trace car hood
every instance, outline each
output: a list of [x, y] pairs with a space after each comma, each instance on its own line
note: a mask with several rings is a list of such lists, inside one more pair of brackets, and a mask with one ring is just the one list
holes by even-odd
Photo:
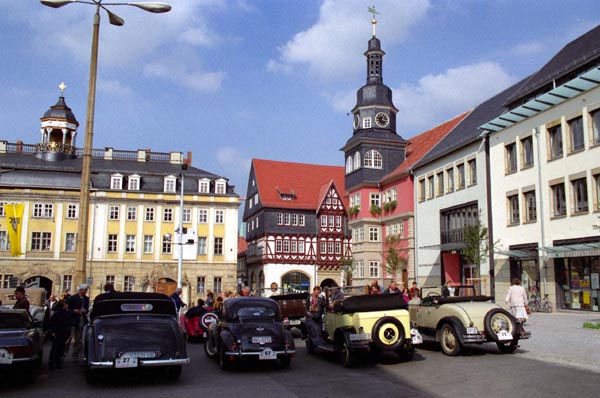
[[488, 302], [461, 302], [459, 303], [445, 304], [440, 307], [453, 306], [457, 311], [461, 311], [464, 315], [464, 317], [468, 319], [476, 326], [481, 330], [485, 329], [484, 328], [484, 319], [486, 314], [492, 309], [501, 307], [496, 304]]

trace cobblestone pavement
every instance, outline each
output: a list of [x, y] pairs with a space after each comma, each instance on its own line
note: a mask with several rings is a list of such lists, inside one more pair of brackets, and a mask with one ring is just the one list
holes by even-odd
[[550, 314], [542, 313], [532, 313], [525, 325], [525, 329], [532, 332], [532, 338], [520, 342], [520, 347], [515, 354], [522, 357], [556, 363], [556, 364], [575, 367], [595, 372], [600, 373], [600, 329], [593, 329], [583, 328], [583, 322], [600, 323], [600, 313], [594, 312], [559, 311]]

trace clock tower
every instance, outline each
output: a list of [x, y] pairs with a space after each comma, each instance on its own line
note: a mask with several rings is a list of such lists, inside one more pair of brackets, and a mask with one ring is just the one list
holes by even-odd
[[360, 186], [376, 185], [384, 176], [388, 174], [404, 161], [406, 141], [396, 133], [396, 115], [398, 110], [394, 105], [392, 99], [392, 90], [383, 83], [382, 73], [384, 52], [381, 48], [381, 44], [376, 35], [376, 12], [374, 8], [368, 8], [373, 15], [372, 22], [373, 34], [368, 43], [368, 48], [365, 54], [367, 62], [367, 75], [366, 84], [357, 91], [357, 102], [352, 110], [353, 118], [353, 135], [341, 149], [345, 155], [346, 174], [345, 179], [345, 187], [349, 191]]

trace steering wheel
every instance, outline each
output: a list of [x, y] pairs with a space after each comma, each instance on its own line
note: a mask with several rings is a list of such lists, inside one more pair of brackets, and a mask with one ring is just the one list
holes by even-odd
[[441, 297], [441, 295], [439, 293], [435, 292], [429, 292], [427, 295], [427, 297]]

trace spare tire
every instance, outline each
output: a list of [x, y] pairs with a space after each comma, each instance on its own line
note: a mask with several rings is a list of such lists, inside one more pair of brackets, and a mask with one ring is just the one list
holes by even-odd
[[404, 346], [405, 340], [405, 333], [404, 328], [400, 321], [393, 317], [388, 316], [380, 319], [374, 325], [372, 332], [372, 340], [379, 349], [383, 351], [395, 351]]
[[512, 336], [513, 340], [517, 338], [518, 332], [516, 321], [512, 315], [502, 308], [494, 308], [487, 313], [484, 319], [485, 332], [488, 338], [497, 343], [506, 343], [508, 340], [500, 340], [497, 334], [503, 330], [507, 332]]
[[200, 320], [200, 324], [202, 328], [205, 332], [207, 332], [211, 324], [218, 321], [218, 315], [213, 312], [206, 312], [201, 316]]

